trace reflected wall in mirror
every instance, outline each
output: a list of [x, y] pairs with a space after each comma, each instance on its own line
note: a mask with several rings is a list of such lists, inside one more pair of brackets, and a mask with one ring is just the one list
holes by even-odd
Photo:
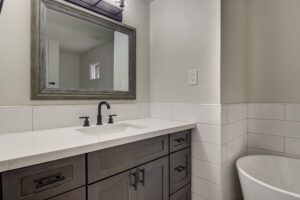
[[122, 24], [102, 17], [91, 14], [75, 7], [58, 1], [42, 0], [33, 0], [32, 6], [35, 17], [32, 22], [33, 37], [32, 42], [32, 99], [135, 99], [135, 44], [135, 29]]

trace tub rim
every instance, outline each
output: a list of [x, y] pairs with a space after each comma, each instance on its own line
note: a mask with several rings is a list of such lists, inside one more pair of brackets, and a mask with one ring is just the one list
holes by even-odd
[[300, 161], [299, 159], [287, 157], [282, 156], [270, 155], [248, 155], [250, 156], [245, 156], [241, 158], [238, 159], [236, 163], [236, 167], [237, 167], [239, 173], [241, 173], [248, 178], [253, 181], [260, 185], [264, 186], [270, 189], [290, 196], [295, 197], [300, 199], [300, 194], [298, 194], [294, 192], [288, 191], [278, 187], [273, 186], [255, 178], [247, 173], [240, 165], [240, 164], [243, 160], [248, 159], [252, 157], [269, 157], [278, 158], [282, 158]]

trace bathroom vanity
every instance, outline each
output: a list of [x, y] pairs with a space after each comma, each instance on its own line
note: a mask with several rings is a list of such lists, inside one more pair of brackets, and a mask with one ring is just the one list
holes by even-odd
[[[27, 157], [31, 161], [26, 162], [26, 158], [18, 158], [29, 164], [30, 162], [47, 159], [47, 154], [52, 157], [51, 161], [9, 170], [2, 169], [1, 180], [2, 200], [88, 200], [191, 200], [191, 128], [195, 127], [193, 124], [161, 120], [145, 119], [147, 120], [136, 120], [139, 125], [144, 124], [148, 124], [148, 128], [131, 131], [131, 133], [124, 132], [123, 135], [115, 133], [105, 137], [98, 136], [79, 133], [75, 138], [81, 136], [84, 142], [84, 137], [90, 137], [87, 144], [83, 146], [79, 145], [73, 148], [74, 152], [85, 152], [74, 156], [67, 156], [71, 151], [50, 151], [42, 156], [37, 155], [36, 159]], [[151, 127], [151, 124], [159, 124], [167, 123], [165, 127]], [[44, 130], [44, 135], [50, 135], [53, 130]], [[18, 165], [16, 161], [12, 160], [8, 166]], [[77, 128], [63, 129], [76, 132], [74, 131], [82, 130]], [[53, 159], [55, 154], [60, 157], [66, 157], [61, 159]], [[90, 143], [92, 137], [98, 142]], [[43, 134], [43, 130], [38, 133]], [[118, 143], [122, 145], [114, 145]]]

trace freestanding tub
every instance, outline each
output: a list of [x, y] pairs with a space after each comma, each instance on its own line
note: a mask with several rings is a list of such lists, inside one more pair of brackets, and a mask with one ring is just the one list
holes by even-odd
[[289, 158], [276, 156], [248, 156], [242, 158], [237, 161], [237, 166], [240, 180], [244, 197], [244, 200], [300, 200], [300, 160], [296, 159]]

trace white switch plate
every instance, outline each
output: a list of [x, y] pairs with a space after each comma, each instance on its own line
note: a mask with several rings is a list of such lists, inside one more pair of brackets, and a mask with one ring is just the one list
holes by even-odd
[[188, 84], [191, 85], [197, 85], [198, 83], [198, 70], [196, 69], [191, 69], [193, 70], [189, 70], [188, 75]]

